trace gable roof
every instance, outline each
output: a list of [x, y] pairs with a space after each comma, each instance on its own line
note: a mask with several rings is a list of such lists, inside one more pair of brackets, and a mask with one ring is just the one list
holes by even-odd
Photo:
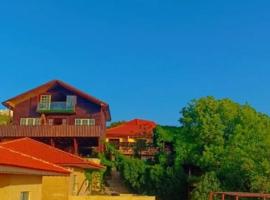
[[46, 161], [29, 155], [24, 154], [2, 146], [0, 146], [0, 164], [1, 166], [14, 167], [43, 171], [64, 174], [68, 174], [71, 172], [70, 171], [62, 167]]
[[84, 92], [62, 81], [58, 80], [53, 80], [44, 84], [25, 92], [7, 100], [1, 103], [5, 106], [10, 109], [13, 109], [17, 104], [26, 100], [30, 98], [41, 94], [47, 91], [51, 88], [55, 86], [55, 85], [59, 85], [68, 90], [71, 91], [85, 99], [91, 102], [101, 106], [101, 107], [104, 111], [106, 116], [106, 120], [110, 122], [111, 118], [109, 106], [108, 104]]
[[156, 123], [152, 121], [140, 119], [135, 119], [124, 123], [120, 125], [106, 130], [106, 137], [148, 137], [152, 137], [153, 130], [156, 126]]
[[98, 164], [90, 161], [84, 160], [84, 159], [80, 157], [53, 147], [49, 145], [37, 141], [29, 138], [20, 138], [22, 139], [11, 140], [13, 141], [4, 142], [0, 143], [0, 147], [1, 146], [20, 152], [24, 153], [28, 155], [36, 157], [58, 165], [76, 167], [88, 169], [101, 169], [104, 167], [100, 164]]

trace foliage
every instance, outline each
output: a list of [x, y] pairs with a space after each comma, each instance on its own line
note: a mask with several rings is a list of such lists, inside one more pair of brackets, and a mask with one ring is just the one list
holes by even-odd
[[103, 183], [105, 170], [93, 170], [89, 169], [85, 171], [85, 176], [87, 180], [88, 180], [90, 184], [91, 192], [101, 192], [101, 190], [102, 190], [104, 186], [104, 181]]
[[155, 194], [161, 199], [187, 199], [186, 191], [192, 189], [190, 196], [192, 200], [202, 200], [207, 199], [210, 191], [216, 191], [220, 190], [229, 191], [270, 192], [270, 118], [266, 115], [258, 112], [247, 104], [241, 105], [228, 99], [216, 99], [213, 97], [205, 97], [200, 99], [191, 101], [187, 106], [182, 109], [180, 120], [181, 127], [158, 126], [155, 131], [154, 143], [159, 150], [155, 157], [154, 162], [149, 163], [135, 158], [129, 158], [117, 153], [116, 165], [119, 169], [127, 185], [135, 191], [144, 194]]
[[7, 115], [1, 114], [0, 117], [0, 125], [5, 125], [9, 123], [10, 121], [10, 117]]
[[219, 191], [220, 189], [220, 183], [217, 177], [216, 176], [215, 172], [206, 172], [202, 177], [201, 175], [200, 180], [193, 191], [192, 191], [191, 195], [191, 199], [198, 200], [208, 200], [209, 198], [209, 193], [212, 191]]
[[142, 139], [137, 139], [133, 148], [134, 156], [138, 158], [141, 158], [141, 155], [142, 151], [146, 149], [147, 147], [147, 145], [146, 140]]
[[184, 186], [185, 182], [185, 176], [183, 170], [172, 167], [166, 167], [159, 164], [151, 165], [148, 164], [144, 161], [136, 158], [128, 157], [118, 154], [117, 159], [117, 166], [125, 182], [129, 188], [135, 192], [142, 194], [155, 195], [162, 199], [167, 199], [169, 195], [171, 200], [182, 198], [185, 196]]
[[[219, 181], [221, 186], [224, 190], [262, 192], [270, 192], [269, 174], [270, 170], [270, 140], [269, 136], [270, 126], [270, 120], [268, 116], [257, 112], [248, 105], [240, 105], [228, 99], [217, 100], [212, 97], [206, 97], [192, 102], [182, 110], [182, 116], [180, 120], [182, 124], [182, 133], [185, 139], [184, 143], [180, 141], [176, 149], [181, 157], [176, 161], [187, 163], [200, 168], [204, 174], [214, 171]], [[202, 195], [206, 193], [196, 187], [195, 191], [197, 191]], [[185, 149], [186, 155], [183, 155], [182, 149]], [[198, 185], [203, 184], [199, 182]]]
[[108, 127], [108, 128], [112, 128], [123, 124], [127, 122], [123, 120], [121, 121], [112, 122]]

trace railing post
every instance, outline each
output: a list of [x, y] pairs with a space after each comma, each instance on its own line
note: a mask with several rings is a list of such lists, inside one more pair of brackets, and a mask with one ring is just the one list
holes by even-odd
[[55, 147], [55, 143], [53, 139], [54, 138], [50, 138], [50, 145], [54, 147]]
[[210, 192], [209, 199], [209, 200], [213, 200], [213, 192]]
[[73, 142], [74, 152], [75, 155], [78, 155], [78, 146], [77, 139], [75, 138], [73, 138]]
[[222, 200], [225, 200], [225, 194], [222, 194]]

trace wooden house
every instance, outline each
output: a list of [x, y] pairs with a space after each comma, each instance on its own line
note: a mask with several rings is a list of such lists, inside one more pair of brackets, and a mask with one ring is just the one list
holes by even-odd
[[103, 147], [103, 141], [105, 138], [106, 122], [111, 120], [109, 105], [106, 103], [90, 95], [85, 93], [62, 81], [58, 80], [54, 80], [2, 102], [7, 107], [12, 113], [12, 119], [10, 125], [0, 125], [0, 138], [2, 141], [24, 137], [29, 137], [48, 144], [66, 151], [84, 156], [89, 156], [94, 150], [98, 151], [102, 151]]

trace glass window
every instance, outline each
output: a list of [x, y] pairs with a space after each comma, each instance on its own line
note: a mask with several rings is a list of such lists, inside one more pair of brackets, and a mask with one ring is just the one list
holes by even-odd
[[84, 118], [86, 119], [80, 118], [82, 119], [75, 119], [75, 125], [91, 126], [94, 126], [95, 124], [95, 119], [90, 119]]
[[26, 118], [21, 118], [20, 121], [20, 125], [26, 125], [27, 121], [26, 122]]
[[75, 119], [75, 125], [81, 125], [81, 120], [79, 119]]
[[36, 125], [40, 125], [41, 123], [41, 122], [40, 118], [21, 118], [20, 121], [20, 125], [30, 125], [31, 126]]
[[50, 108], [51, 99], [51, 95], [41, 95], [40, 98], [39, 109], [42, 110], [46, 110]]
[[28, 191], [23, 191], [25, 192], [21, 192], [20, 195], [20, 200], [30, 200], [30, 196]]
[[81, 122], [82, 120], [81, 125], [88, 125], [88, 121], [90, 120], [87, 119], [82, 119]]
[[95, 124], [95, 119], [89, 119], [89, 125], [94, 126]]

